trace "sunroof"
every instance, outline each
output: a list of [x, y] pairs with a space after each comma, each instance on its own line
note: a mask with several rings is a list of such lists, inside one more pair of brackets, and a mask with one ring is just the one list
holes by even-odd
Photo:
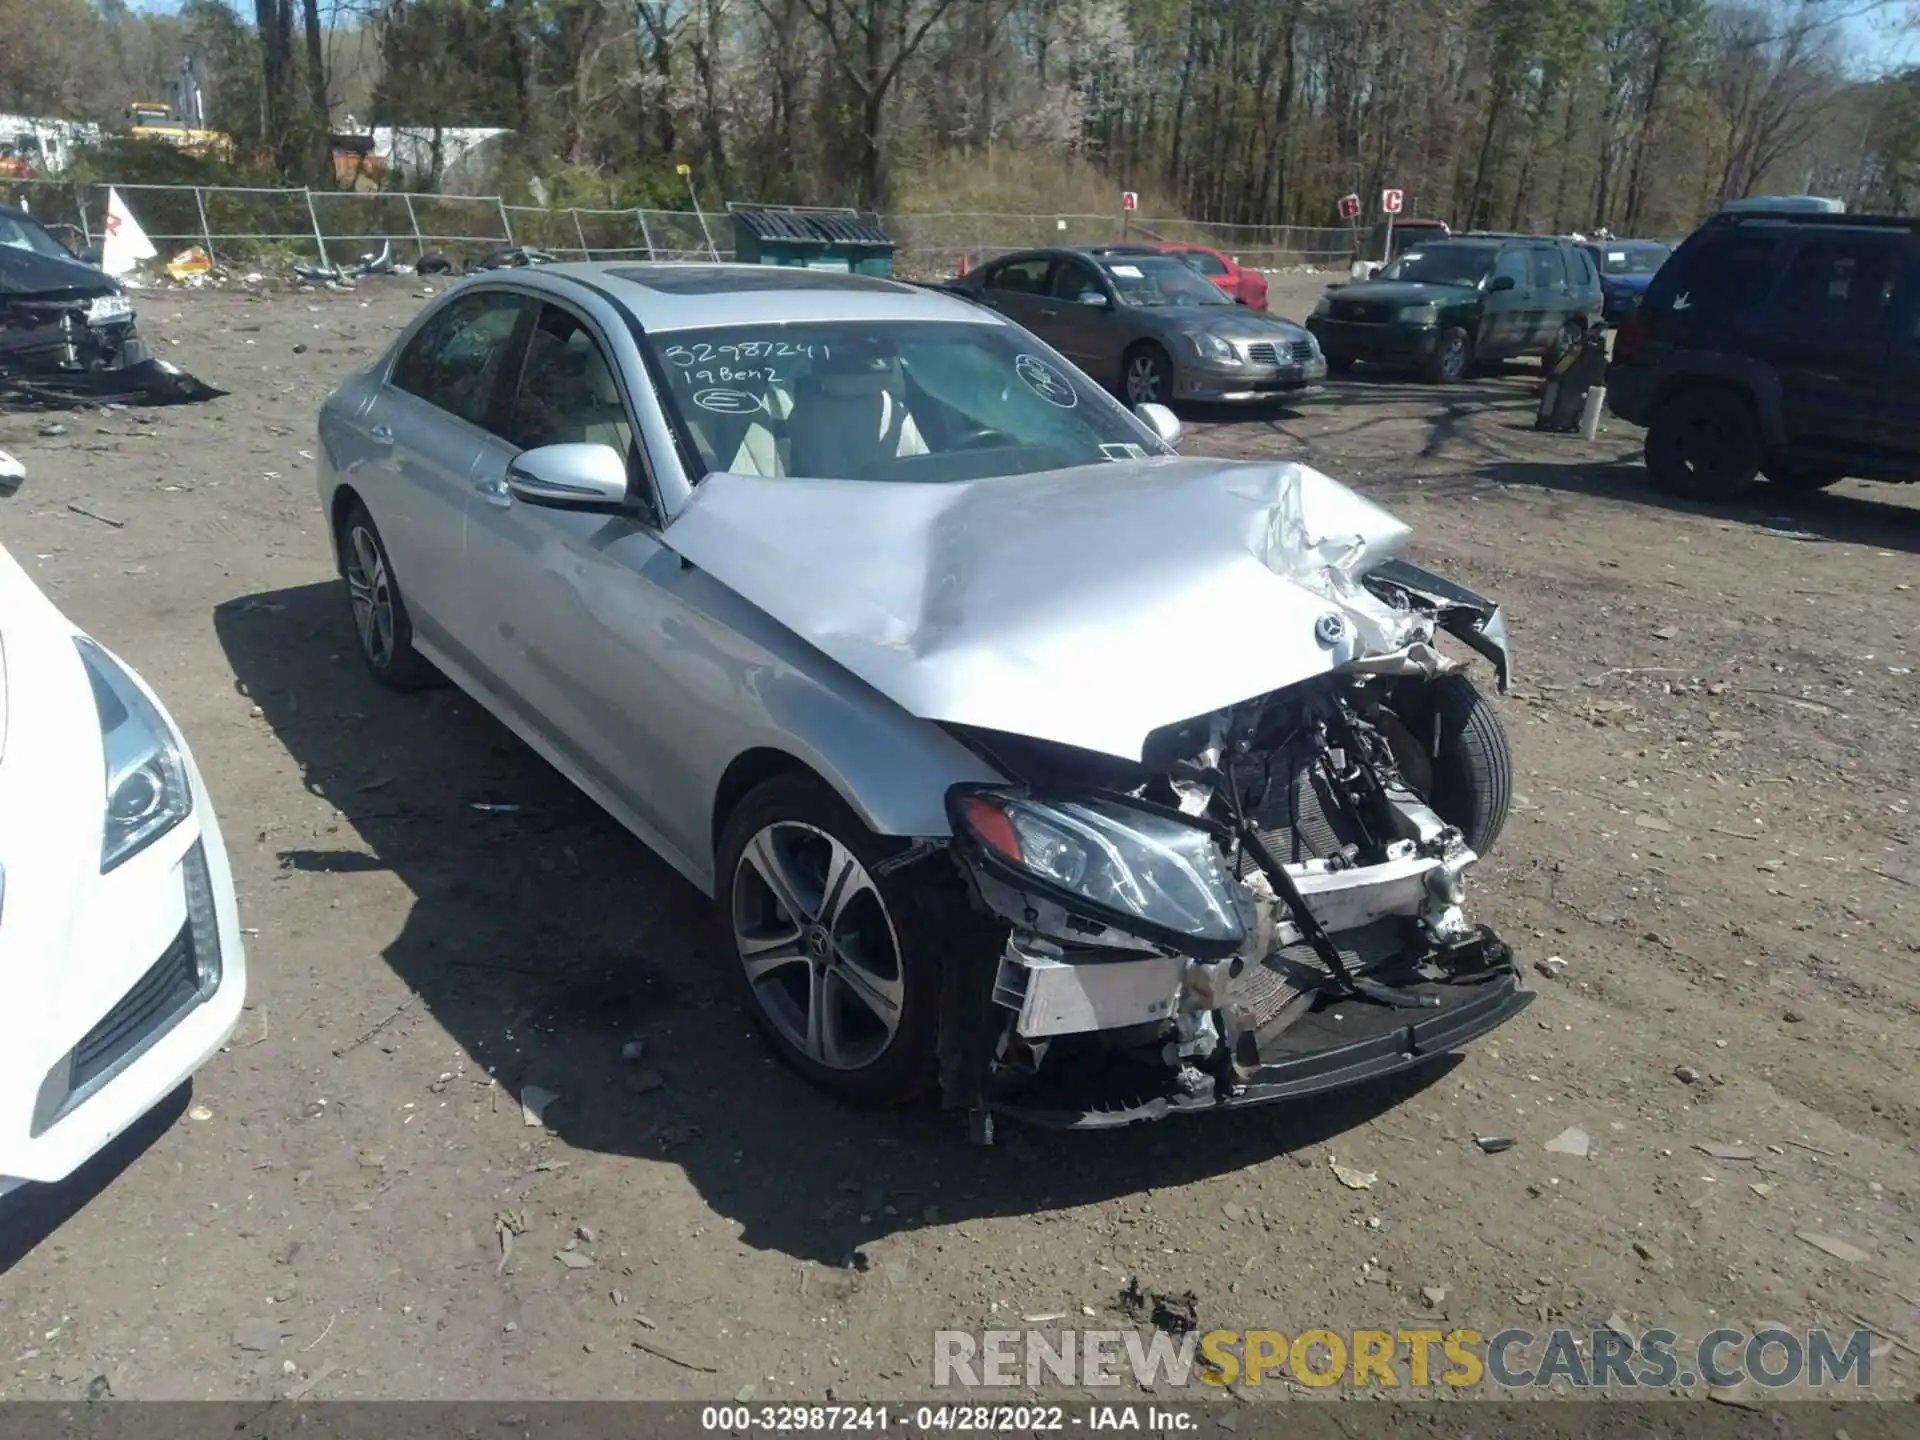
[[607, 271], [610, 276], [664, 293], [683, 295], [709, 295], [775, 291], [832, 291], [865, 290], [903, 291], [910, 287], [872, 277], [857, 276], [844, 272], [777, 266], [740, 266], [723, 268], [662, 266], [658, 267], [623, 267]]

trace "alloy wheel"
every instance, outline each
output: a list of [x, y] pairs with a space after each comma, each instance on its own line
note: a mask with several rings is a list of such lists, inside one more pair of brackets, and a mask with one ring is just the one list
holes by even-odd
[[1153, 355], [1144, 353], [1135, 356], [1128, 364], [1126, 385], [1129, 402], [1134, 404], [1155, 403], [1161, 401], [1162, 371], [1159, 361]]
[[376, 668], [388, 666], [393, 660], [395, 633], [393, 595], [384, 557], [377, 540], [367, 528], [356, 524], [349, 532], [346, 577], [357, 631], [364, 653]]
[[905, 980], [896, 928], [870, 873], [844, 844], [819, 827], [797, 821], [778, 821], [759, 830], [744, 848], [732, 880], [731, 915], [737, 952], [757, 1004], [778, 1032], [805, 1057], [832, 1070], [860, 1070], [876, 1062], [895, 1040], [905, 1003]]
[[1440, 360], [1440, 371], [1446, 380], [1455, 381], [1464, 377], [1468, 367], [1468, 341], [1464, 333], [1454, 331], [1443, 339]]

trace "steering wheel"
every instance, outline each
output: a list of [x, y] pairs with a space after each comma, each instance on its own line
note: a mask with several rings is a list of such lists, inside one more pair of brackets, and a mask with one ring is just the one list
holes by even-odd
[[949, 449], [956, 452], [995, 448], [1016, 443], [1010, 435], [990, 427], [980, 427], [963, 434]]

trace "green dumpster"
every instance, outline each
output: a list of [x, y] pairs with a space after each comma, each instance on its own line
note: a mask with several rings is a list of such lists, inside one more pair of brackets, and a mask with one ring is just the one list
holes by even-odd
[[779, 207], [732, 206], [735, 257], [738, 262], [818, 269], [885, 277], [892, 274], [896, 243], [873, 221], [862, 217], [855, 211], [790, 210]]

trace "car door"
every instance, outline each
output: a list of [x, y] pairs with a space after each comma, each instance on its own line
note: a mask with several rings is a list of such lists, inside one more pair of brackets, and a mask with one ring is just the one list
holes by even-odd
[[464, 649], [460, 593], [463, 581], [463, 531], [469, 479], [485, 448], [510, 373], [507, 362], [529, 302], [508, 289], [487, 288], [462, 292], [433, 313], [402, 349], [385, 381], [355, 422], [356, 440], [368, 455], [359, 487], [394, 563], [415, 629], [431, 647]]
[[[1120, 374], [1121, 355], [1125, 347], [1121, 337], [1123, 329], [1116, 316], [1117, 299], [1092, 263], [1065, 255], [1055, 262], [1049, 282], [1049, 302], [1039, 308], [1039, 315], [1046, 328], [1037, 330], [1051, 345], [1100, 382], [1110, 382]], [[1082, 296], [1098, 295], [1104, 303], [1096, 305], [1085, 302]]]
[[1573, 294], [1562, 248], [1557, 243], [1533, 243], [1527, 247], [1529, 340], [1524, 348], [1528, 351], [1544, 350], [1554, 341], [1562, 325], [1574, 312]]
[[983, 302], [1017, 324], [1044, 335], [1042, 306], [1052, 304], [1047, 285], [1054, 260], [1048, 255], [1015, 256], [998, 263], [989, 270], [983, 282], [981, 296]]
[[1908, 473], [1920, 473], [1920, 247], [1908, 239], [1894, 318], [1894, 337], [1886, 368], [1885, 397], [1880, 405], [1874, 435], [1875, 448], [1885, 456], [1902, 461]]
[[[1499, 358], [1522, 353], [1531, 343], [1532, 325], [1528, 287], [1529, 279], [1525, 251], [1518, 246], [1503, 248], [1496, 256], [1484, 294], [1477, 353], [1483, 358]], [[1497, 288], [1503, 279], [1510, 282], [1510, 288]]]
[[1787, 265], [1754, 351], [1774, 367], [1782, 386], [1782, 410], [1790, 448], [1840, 456], [1869, 453], [1874, 448], [1873, 433], [1894, 396], [1891, 371], [1893, 300], [1899, 276], [1899, 236], [1863, 231], [1806, 234]]
[[[653, 523], [658, 509], [635, 438], [636, 428], [609, 346], [588, 318], [563, 303], [543, 299], [528, 332], [501, 430], [473, 471], [467, 498], [466, 607], [476, 618], [474, 646], [496, 699], [560, 756], [630, 812], [652, 825], [645, 728], [628, 676], [607, 663], [606, 630], [632, 626], [629, 572], [661, 553]], [[635, 513], [611, 515], [537, 506], [514, 498], [506, 486], [507, 465], [523, 450], [559, 443], [606, 443], [627, 459]]]

